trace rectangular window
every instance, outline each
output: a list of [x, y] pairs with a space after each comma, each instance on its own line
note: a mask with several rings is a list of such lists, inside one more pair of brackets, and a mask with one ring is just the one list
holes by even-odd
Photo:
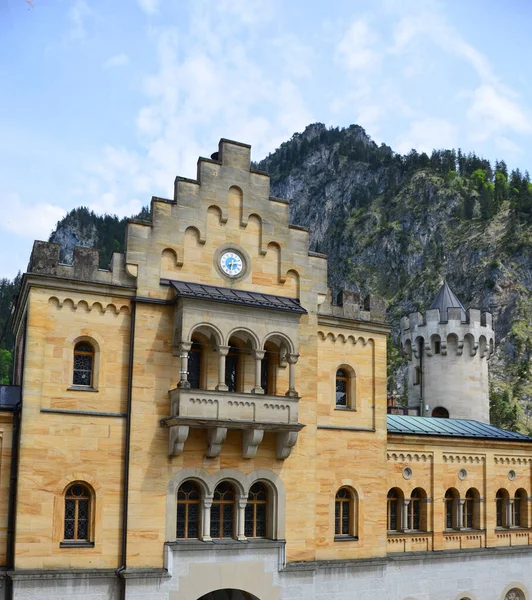
[[421, 383], [421, 371], [420, 367], [416, 367], [415, 369], [414, 380], [414, 385], [420, 385]]
[[434, 353], [436, 354], [440, 354], [441, 350], [441, 342], [439, 341], [435, 341], [434, 346]]
[[237, 382], [238, 368], [239, 354], [230, 352], [226, 358], [226, 365], [225, 382], [228, 387], [228, 391], [233, 392], [237, 392]]

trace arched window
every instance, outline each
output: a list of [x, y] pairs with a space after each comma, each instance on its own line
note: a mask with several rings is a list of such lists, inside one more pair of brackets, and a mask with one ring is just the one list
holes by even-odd
[[263, 360], [261, 362], [261, 386], [264, 390], [264, 394], [271, 395], [276, 395], [276, 362], [278, 363], [279, 350], [276, 345], [267, 341], [264, 347], [265, 353]]
[[479, 492], [473, 488], [469, 488], [466, 493], [464, 507], [463, 523], [466, 528], [475, 529], [480, 529], [479, 514]]
[[505, 600], [524, 600], [525, 597], [522, 591], [517, 588], [513, 588], [507, 592], [505, 596]]
[[247, 504], [245, 510], [245, 536], [249, 538], [263, 538], [267, 536], [268, 491], [266, 487], [262, 482], [257, 482], [252, 485], [249, 492]]
[[415, 530], [426, 530], [426, 515], [425, 517], [426, 504], [425, 500], [426, 496], [425, 492], [421, 488], [417, 488], [412, 491], [408, 508], [408, 529]]
[[335, 535], [337, 536], [354, 535], [354, 499], [353, 494], [348, 488], [342, 488], [337, 491], [335, 502]]
[[388, 531], [399, 531], [401, 527], [401, 506], [403, 498], [402, 492], [397, 488], [393, 488], [388, 492], [387, 499], [387, 527]]
[[454, 489], [450, 489], [446, 491], [444, 500], [445, 504], [445, 529], [453, 529], [458, 527], [456, 520], [456, 504], [458, 497], [458, 493]]
[[177, 496], [177, 520], [176, 537], [179, 539], [188, 539], [199, 538], [200, 534], [201, 512], [201, 494], [198, 485], [192, 481], [186, 481], [180, 486]]
[[509, 527], [507, 511], [508, 501], [509, 496], [507, 491], [504, 489], [499, 489], [496, 494], [496, 527], [504, 528]]
[[336, 407], [350, 407], [349, 388], [349, 375], [345, 369], [338, 369], [336, 373]]
[[91, 533], [90, 529], [91, 509], [91, 494], [87, 487], [81, 483], [74, 483], [67, 488], [65, 496], [64, 533], [64, 540], [73, 542], [77, 541], [84, 542], [89, 542]]
[[89, 343], [84, 341], [76, 343], [74, 350], [73, 375], [73, 385], [78, 386], [92, 387], [93, 383], [94, 359], [94, 347]]
[[515, 494], [513, 508], [513, 525], [516, 527], [528, 527], [527, 510], [528, 495], [525, 489], [518, 489]]
[[432, 413], [432, 417], [435, 418], [449, 418], [449, 413], [447, 409], [443, 407], [437, 407], [433, 409]]
[[211, 537], [216, 539], [223, 538], [230, 538], [234, 537], [235, 514], [235, 494], [233, 486], [227, 482], [222, 482], [215, 488], [213, 503], [211, 510]]
[[195, 341], [192, 345], [188, 355], [188, 380], [192, 389], [201, 389], [202, 385], [202, 348], [200, 344]]

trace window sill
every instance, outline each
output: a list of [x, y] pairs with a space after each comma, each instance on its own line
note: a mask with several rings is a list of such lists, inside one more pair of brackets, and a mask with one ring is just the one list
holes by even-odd
[[71, 387], [67, 388], [67, 391], [77, 391], [92, 392], [96, 392], [96, 394], [99, 390], [90, 386], [72, 385]]
[[334, 410], [356, 412], [356, 409], [351, 407], [343, 406], [335, 406]]
[[334, 540], [336, 542], [344, 542], [357, 541], [359, 540], [358, 536], [342, 535], [335, 535]]
[[64, 542], [60, 542], [59, 547], [62, 548], [92, 548], [96, 547], [94, 542], [82, 541], [62, 541]]

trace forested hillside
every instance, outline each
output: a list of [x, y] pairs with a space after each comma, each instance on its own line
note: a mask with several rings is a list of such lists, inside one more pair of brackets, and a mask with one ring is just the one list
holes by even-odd
[[[492, 381], [493, 423], [512, 428], [528, 429], [528, 418], [532, 413], [532, 386], [530, 380], [530, 357], [532, 350], [532, 188], [528, 172], [509, 171], [502, 160], [494, 164], [474, 154], [465, 154], [458, 150], [437, 150], [429, 155], [412, 150], [408, 155], [399, 155], [386, 145], [376, 145], [359, 126], [327, 129], [323, 124], [312, 124], [254, 166], [271, 174], [271, 194], [291, 200], [291, 222], [310, 228], [311, 249], [329, 254], [329, 283], [334, 288], [348, 288], [382, 295], [389, 304], [389, 319], [393, 326], [389, 355], [389, 388], [404, 397], [404, 369], [398, 348], [398, 324], [400, 317], [416, 309], [424, 310], [431, 301], [445, 276], [464, 304], [493, 311], [498, 349], [491, 365]], [[98, 216], [83, 207], [72, 211], [58, 224], [50, 239], [61, 244], [61, 260], [70, 261], [75, 244], [100, 247], [102, 267], [108, 266], [112, 251], [123, 251], [125, 220], [112, 216]]]

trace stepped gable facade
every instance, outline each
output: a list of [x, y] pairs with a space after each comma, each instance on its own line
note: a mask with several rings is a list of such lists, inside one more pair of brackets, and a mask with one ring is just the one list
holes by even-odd
[[[60, 264], [57, 244], [36, 241], [13, 318], [16, 343], [14, 386], [0, 388], [0, 508], [0, 598], [211, 600], [363, 598], [529, 599], [532, 522], [531, 438], [489, 426], [486, 418], [466, 419], [445, 396], [436, 400], [450, 412], [451, 419], [387, 414], [385, 305], [382, 300], [348, 291], [333, 295], [327, 287], [327, 257], [308, 251], [308, 231], [289, 224], [289, 203], [269, 195], [269, 175], [250, 168], [250, 146], [222, 139], [212, 159], [199, 158], [197, 180], [176, 178], [174, 199], [152, 198], [150, 221], [130, 221], [125, 254], [115, 254], [109, 270], [98, 270], [98, 251], [77, 247], [72, 265]], [[457, 317], [447, 310], [460, 343], [459, 327], [492, 329], [480, 316]], [[470, 386], [470, 405], [483, 404], [480, 387]], [[403, 334], [415, 354], [419, 336]], [[435, 311], [442, 352], [443, 324]], [[409, 319], [409, 331], [424, 326]]]

